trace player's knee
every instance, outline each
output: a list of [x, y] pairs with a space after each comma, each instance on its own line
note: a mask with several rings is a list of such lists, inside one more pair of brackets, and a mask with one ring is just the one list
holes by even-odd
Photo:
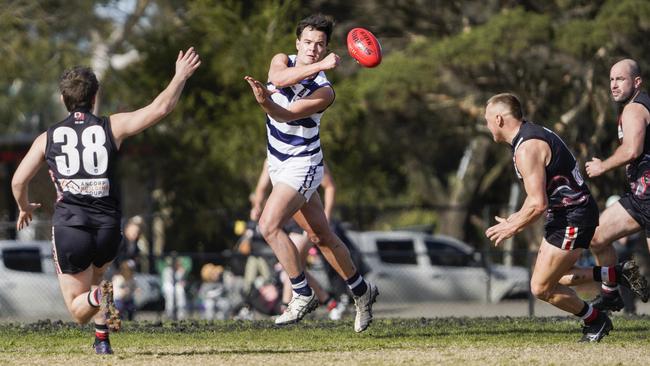
[[278, 233], [280, 229], [277, 225], [270, 222], [268, 220], [260, 219], [259, 224], [259, 229], [261, 234], [265, 239], [269, 243], [273, 242], [275, 237]]
[[84, 325], [88, 322], [89, 318], [82, 310], [78, 310], [74, 309], [70, 312], [74, 322], [80, 325]]
[[332, 236], [333, 234], [329, 228], [330, 227], [325, 227], [325, 228], [317, 230], [312, 231], [308, 233], [310, 241], [316, 245], [321, 246], [329, 246], [333, 244], [333, 240]]
[[530, 285], [531, 289], [531, 293], [538, 299], [543, 301], [547, 301], [550, 299], [552, 292], [553, 287], [546, 283], [538, 283], [534, 281], [531, 281]]
[[315, 245], [319, 246], [323, 245], [323, 243], [322, 236], [314, 232], [311, 232], [308, 234], [310, 242], [314, 244]]
[[605, 241], [603, 237], [596, 231], [590, 242], [590, 250], [594, 253], [598, 253], [602, 251], [606, 248], [609, 243]]

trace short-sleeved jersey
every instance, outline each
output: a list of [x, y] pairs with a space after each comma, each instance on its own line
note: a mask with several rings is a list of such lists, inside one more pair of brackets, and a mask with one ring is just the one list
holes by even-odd
[[[647, 188], [650, 186], [650, 132], [647, 125], [646, 127], [645, 136], [642, 154], [636, 159], [628, 164], [626, 168], [626, 175], [630, 186], [631, 192], [636, 198], [641, 200], [650, 201], [650, 189]], [[650, 112], [650, 97], [646, 92], [641, 92], [629, 102], [632, 103], [638, 103], [642, 105]], [[622, 121], [621, 117], [623, 108], [622, 107], [618, 118], [618, 139], [622, 143], [624, 136], [623, 137]]]
[[518, 133], [512, 141], [513, 160], [518, 178], [523, 179], [516, 166], [516, 151], [523, 142], [532, 139], [542, 140], [550, 146], [551, 158], [549, 164], [545, 167], [546, 177], [546, 191], [548, 202], [548, 206], [546, 218], [546, 223], [551, 224], [555, 222], [560, 225], [588, 226], [596, 226], [598, 222], [598, 211], [590, 192], [580, 172], [575, 158], [561, 138], [548, 129], [531, 122], [524, 121]]
[[96, 117], [87, 110], [75, 110], [64, 120], [50, 127], [47, 131], [47, 141], [45, 156], [49, 171], [57, 192], [57, 198], [53, 220], [53, 226], [115, 227], [120, 225], [121, 215], [118, 184], [114, 176], [118, 150], [113, 137], [108, 117]]
[[[267, 115], [268, 158], [271, 165], [280, 165], [287, 163], [309, 166], [322, 164], [323, 156], [320, 143], [319, 127], [321, 118], [325, 110], [313, 114], [305, 118], [284, 123], [275, 121], [272, 117]], [[285, 108], [300, 99], [305, 98], [321, 88], [332, 87], [324, 72], [320, 71], [314, 78], [306, 79], [289, 87], [277, 88], [271, 83], [266, 84], [269, 90], [278, 90], [270, 96], [274, 102]], [[290, 55], [287, 67], [295, 67], [296, 55]]]

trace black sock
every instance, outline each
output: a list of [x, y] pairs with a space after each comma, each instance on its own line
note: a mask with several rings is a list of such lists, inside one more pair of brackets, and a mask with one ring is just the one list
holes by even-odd
[[304, 272], [302, 272], [295, 278], [290, 278], [291, 283], [292, 285], [293, 291], [303, 296], [311, 296], [312, 294], [312, 290], [309, 286], [305, 276]]
[[346, 282], [352, 293], [357, 297], [362, 296], [367, 290], [367, 285], [365, 281], [361, 275], [357, 271], [353, 276], [346, 280]]
[[602, 282], [601, 266], [594, 266], [593, 269], [593, 278], [595, 282]]

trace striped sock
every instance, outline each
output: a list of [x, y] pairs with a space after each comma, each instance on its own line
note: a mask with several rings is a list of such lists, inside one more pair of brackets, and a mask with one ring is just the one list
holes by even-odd
[[362, 296], [367, 290], [367, 285], [362, 276], [357, 272], [353, 276], [346, 280], [346, 282], [353, 295], [357, 297]]
[[96, 288], [89, 291], [88, 293], [87, 300], [89, 304], [93, 307], [99, 307], [100, 305], [101, 295], [101, 291], [99, 287], [96, 287]]
[[109, 330], [107, 325], [105, 324], [99, 324], [95, 323], [95, 337], [96, 341], [101, 341], [108, 340], [109, 336]]
[[293, 291], [303, 296], [311, 296], [312, 294], [312, 290], [309, 286], [306, 279], [304, 272], [301, 272], [298, 276], [294, 278], [290, 278], [291, 283], [292, 285]]
[[592, 305], [587, 303], [588, 302], [582, 302], [584, 303], [583, 308], [579, 313], [575, 314], [575, 315], [579, 317], [583, 320], [585, 324], [588, 324], [597, 318], [598, 314], [598, 310], [593, 308]]
[[618, 279], [615, 266], [593, 266], [593, 275], [594, 281], [598, 282], [602, 282], [608, 284], [616, 284]]

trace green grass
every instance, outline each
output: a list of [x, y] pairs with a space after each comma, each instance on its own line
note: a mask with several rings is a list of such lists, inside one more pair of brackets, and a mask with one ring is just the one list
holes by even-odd
[[[579, 344], [575, 341], [581, 336], [579, 323], [571, 318], [453, 318], [431, 319], [377, 319], [367, 331], [359, 335], [353, 331], [352, 322], [306, 321], [297, 325], [281, 328], [275, 327], [271, 321], [244, 321], [206, 322], [195, 321], [158, 323], [144, 322], [126, 323], [122, 332], [111, 334], [111, 342], [116, 355], [99, 359], [100, 364], [184, 365], [197, 364], [295, 364], [299, 362], [310, 365], [333, 364], [538, 364], [615, 364], [620, 362], [626, 365], [645, 364], [650, 360], [650, 317], [614, 318], [615, 330], [599, 344]], [[76, 365], [87, 361], [97, 363], [98, 359], [91, 351], [92, 329], [88, 326], [82, 327], [69, 323], [38, 322], [30, 324], [0, 324], [0, 364], [55, 364]]]

